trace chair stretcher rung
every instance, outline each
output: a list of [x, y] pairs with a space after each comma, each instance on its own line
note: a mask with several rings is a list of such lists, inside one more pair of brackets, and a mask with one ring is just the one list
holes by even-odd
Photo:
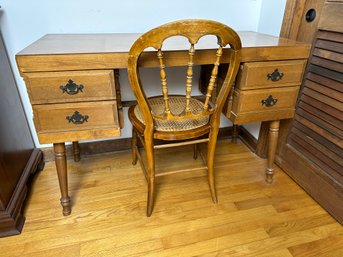
[[155, 173], [155, 177], [159, 177], [161, 176], [173, 174], [191, 171], [203, 170], [207, 170], [208, 169], [207, 166], [200, 166], [202, 167], [192, 168], [191, 168], [179, 170], [165, 171], [166, 172]]
[[207, 138], [203, 139], [201, 139], [189, 141], [177, 143], [164, 144], [160, 145], [156, 145], [155, 144], [154, 149], [160, 149], [164, 148], [175, 147], [184, 145], [188, 145], [202, 143], [207, 142], [210, 140]]

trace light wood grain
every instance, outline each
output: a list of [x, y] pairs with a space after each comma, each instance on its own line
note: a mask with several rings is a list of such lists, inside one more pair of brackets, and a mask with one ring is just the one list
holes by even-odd
[[[248, 122], [260, 121], [275, 120], [291, 118], [294, 116], [295, 106], [294, 108], [297, 95], [300, 86], [293, 86], [291, 87], [277, 88], [269, 89], [247, 90], [245, 91], [235, 90], [232, 105], [232, 110], [226, 113], [227, 117], [236, 124], [240, 124]], [[275, 105], [268, 107], [264, 104], [263, 106], [261, 101], [267, 99], [271, 95], [274, 99], [278, 99]]]
[[342, 24], [339, 22], [338, 17], [342, 17], [343, 15], [343, 2], [333, 2], [329, 3], [325, 3], [323, 9], [323, 13], [325, 13], [325, 16], [322, 16], [319, 22], [318, 27], [320, 29], [325, 30], [338, 32], [342, 33], [343, 31]]
[[[189, 19], [168, 23], [151, 30], [142, 35], [130, 48], [128, 64], [128, 76], [132, 90], [137, 100], [137, 105], [129, 107], [128, 115], [133, 127], [132, 153], [134, 165], [139, 161], [148, 183], [147, 210], [147, 217], [152, 214], [155, 196], [155, 178], [159, 169], [155, 169], [154, 139], [161, 139], [165, 141], [177, 141], [177, 145], [188, 144], [194, 144], [194, 157], [200, 139], [205, 137], [208, 145], [207, 152], [202, 159], [208, 175], [208, 183], [212, 200], [215, 204], [217, 200], [215, 185], [214, 155], [220, 123], [220, 118], [223, 108], [235, 79], [240, 65], [241, 41], [236, 31], [224, 24], [215, 21], [198, 19]], [[186, 58], [186, 78], [185, 93], [175, 97], [169, 93], [165, 65], [167, 59], [164, 55], [164, 45], [169, 39], [181, 35], [189, 42], [188, 60]], [[206, 91], [204, 103], [191, 96], [192, 88], [194, 59], [198, 55], [195, 51], [200, 41], [209, 36], [218, 45], [214, 55], [215, 59]], [[161, 96], [147, 98], [147, 87], [142, 82], [139, 71], [142, 55], [146, 50], [152, 48], [156, 50], [159, 67], [162, 92]], [[223, 75], [224, 81], [214, 102], [210, 102], [218, 73], [218, 66], [223, 63], [230, 63], [225, 75]], [[141, 158], [140, 152], [137, 148], [137, 135], [141, 142], [146, 154], [146, 158]], [[193, 168], [189, 169], [179, 168], [178, 171], [172, 169], [168, 172], [159, 173], [158, 176], [185, 171], [194, 170]], [[229, 46], [229, 59], [223, 59], [223, 48]], [[165, 144], [164, 147], [174, 147], [176, 144]], [[172, 60], [174, 55], [169, 56]]]
[[[17, 64], [20, 72], [23, 77], [27, 76], [28, 87], [33, 105], [35, 126], [40, 143], [62, 143], [68, 141], [74, 141], [113, 137], [120, 134], [119, 127], [123, 127], [118, 74], [118, 68], [128, 68], [128, 52], [133, 42], [142, 35], [138, 34], [56, 34], [54, 35], [47, 35], [35, 42], [16, 55]], [[239, 35], [243, 42], [243, 49], [241, 55], [238, 59], [242, 62], [253, 61], [288, 60], [308, 58], [310, 45], [286, 39], [275, 37], [254, 32], [240, 32]], [[112, 86], [109, 91], [102, 87], [102, 94], [98, 95], [96, 91], [84, 98], [66, 98], [58, 99], [57, 94], [50, 94], [45, 90], [35, 103], [33, 96], [37, 96], [37, 92], [41, 93], [45, 83], [55, 88], [55, 82], [72, 75], [83, 80], [95, 82], [87, 77], [89, 72], [115, 69], [116, 92], [118, 103], [114, 102], [113, 108], [105, 108], [100, 102], [78, 102], [85, 100], [109, 100], [114, 96]], [[169, 42], [166, 48], [165, 57], [172, 57], [170, 62], [164, 63], [169, 66], [175, 66], [184, 65], [188, 54], [184, 51], [185, 41], [178, 38]], [[267, 116], [264, 112], [251, 113], [241, 116], [239, 122], [245, 122], [260, 120], [269, 120], [293, 117], [293, 109], [289, 108], [269, 111]], [[213, 63], [216, 58], [214, 54], [214, 45], [209, 43], [209, 37], [202, 37], [199, 41], [199, 56], [188, 62], [199, 65]], [[202, 127], [190, 132], [189, 134], [184, 133], [182, 138], [181, 134], [169, 135], [165, 133], [154, 134], [156, 139], [184, 139], [190, 135], [193, 137], [207, 133], [208, 127]], [[87, 121], [80, 124], [65, 124], [65, 118], [74, 114], [65, 112], [76, 108], [83, 115], [89, 116], [92, 122]], [[152, 51], [142, 55], [140, 66], [153, 67], [158, 66], [158, 61], [152, 61]], [[231, 60], [230, 70], [235, 56], [232, 49], [224, 48], [222, 59]], [[209, 168], [209, 179], [213, 200], [216, 201], [214, 186], [213, 169]], [[228, 92], [219, 93], [217, 104], [217, 110], [221, 110]], [[113, 73], [109, 72], [111, 78], [99, 76], [104, 80], [102, 85], [109, 85], [109, 81], [113, 81]], [[36, 78], [41, 76], [42, 81], [31, 83], [30, 78]], [[213, 152], [215, 144], [213, 140], [208, 152]], [[211, 167], [213, 157], [208, 157], [207, 164]], [[215, 119], [210, 120], [214, 122], [218, 120], [220, 111], [218, 111]], [[214, 140], [217, 132], [210, 134]], [[223, 29], [217, 29], [217, 33], [222, 33]], [[217, 131], [217, 126], [209, 126]], [[62, 103], [64, 99], [71, 104]], [[231, 44], [231, 48], [236, 48], [235, 44]], [[143, 126], [136, 126], [142, 131]], [[226, 84], [232, 86], [232, 81]]]
[[[280, 37], [288, 38], [302, 42], [312, 43], [317, 27], [325, 0], [305, 0], [301, 1], [297, 0], [287, 0], [285, 10], [282, 26], [280, 33]], [[316, 11], [316, 15], [315, 19], [311, 22], [306, 21], [306, 14], [310, 9], [314, 9]]]
[[[38, 133], [42, 132], [43, 133], [53, 132], [74, 131], [85, 129], [108, 127], [119, 127], [116, 101], [98, 101], [96, 102], [73, 103], [65, 104], [34, 105], [33, 108], [35, 125]], [[88, 120], [80, 124], [76, 124], [68, 121], [67, 116], [72, 116], [76, 110], [82, 115], [88, 115]]]
[[[91, 34], [48, 34], [39, 39], [35, 42], [28, 46], [16, 55], [20, 56], [55, 54], [60, 54], [99, 53], [127, 53], [132, 45], [142, 34], [138, 33], [95, 33]], [[260, 47], [305, 46], [307, 45], [293, 40], [273, 36], [250, 31], [237, 31], [238, 34], [242, 42], [242, 46], [247, 48], [252, 47]], [[188, 44], [187, 40], [180, 40], [180, 38], [175, 38], [169, 40], [166, 50], [188, 50]], [[205, 37], [199, 41], [198, 49], [215, 49], [216, 45], [210, 37]]]
[[[133, 43], [142, 34], [128, 33], [117, 33], [113, 34], [50, 34], [43, 37], [24, 49], [15, 56], [20, 73], [40, 71], [87, 70], [102, 69], [124, 68], [128, 68], [128, 51]], [[242, 42], [242, 52], [241, 61], [282, 60], [307, 58], [310, 50], [310, 45], [291, 40], [253, 32], [242, 31], [238, 33]], [[166, 55], [168, 52], [174, 56], [166, 65], [175, 66], [183, 66], [188, 57], [187, 52], [178, 50], [188, 50], [187, 44], [183, 41], [170, 41], [166, 49]], [[210, 40], [206, 38], [200, 42], [198, 50], [199, 56], [193, 60], [196, 65], [213, 63], [215, 59], [215, 44], [209, 44]], [[158, 61], [153, 58], [147, 52], [146, 57], [142, 56], [142, 60], [141, 65], [148, 67], [158, 67]], [[228, 58], [228, 52], [224, 48], [223, 59]]]
[[[263, 62], [247, 62], [242, 65], [241, 70], [237, 79], [237, 88], [244, 90], [251, 89], [268, 88], [283, 87], [287, 86], [300, 85], [302, 80], [303, 75], [306, 63], [306, 59], [301, 60], [289, 60], [285, 61]], [[270, 79], [268, 79], [268, 74], [272, 74], [276, 69], [283, 75], [278, 81], [273, 81]]]
[[[84, 158], [78, 163], [69, 162], [69, 182], [74, 204], [73, 213], [66, 217], [61, 216], [59, 204], [55, 199], [59, 196], [55, 166], [53, 162], [46, 163], [45, 169], [36, 177], [26, 210], [26, 222], [22, 235], [0, 239], [0, 248], [7, 250], [0, 253], [2, 257], [24, 256], [22, 257], [85, 256], [229, 256], [341, 256], [343, 252], [343, 228], [281, 170], [276, 168], [277, 175], [273, 184], [265, 184], [263, 170], [267, 162], [257, 157], [243, 144], [231, 144], [224, 139], [218, 143], [215, 162], [217, 173], [217, 188], [219, 203], [215, 206], [208, 197], [208, 188], [205, 173], [200, 171], [158, 178], [157, 185], [159, 193], [153, 216], [148, 219], [145, 215], [145, 180], [139, 167], [131, 165], [131, 153], [126, 151]], [[190, 162], [186, 156], [193, 156], [191, 145], [183, 148], [161, 149], [156, 158], [159, 166], [182, 166]], [[170, 159], [162, 158], [167, 151], [173, 151]]]
[[[74, 141], [101, 138], [111, 137], [120, 135], [120, 128], [117, 110], [117, 105], [116, 101], [98, 101], [94, 102], [86, 102], [62, 104], [33, 105], [34, 121], [38, 137], [41, 143], [50, 143]], [[71, 117], [75, 112], [76, 110], [83, 116], [88, 116], [87, 120], [80, 124], [75, 124], [67, 120], [67, 117]]]
[[[252, 90], [242, 91], [239, 90], [235, 91], [234, 96], [232, 111], [236, 113], [243, 114], [251, 112], [265, 112], [267, 117], [269, 110], [278, 109], [283, 109], [287, 108], [294, 109], [296, 98], [299, 88], [299, 86], [294, 86], [290, 87]], [[273, 99], [278, 101], [272, 106], [266, 106], [266, 104], [262, 104], [262, 101], [267, 99], [271, 95]]]
[[[28, 91], [31, 103], [32, 104], [61, 103], [85, 101], [106, 100], [111, 100], [116, 99], [116, 91], [113, 70], [101, 70], [95, 71], [85, 71], [49, 72], [27, 73], [24, 74], [24, 78]], [[79, 86], [83, 86], [81, 90], [75, 94], [69, 94], [61, 89], [61, 86], [67, 86], [69, 79]]]

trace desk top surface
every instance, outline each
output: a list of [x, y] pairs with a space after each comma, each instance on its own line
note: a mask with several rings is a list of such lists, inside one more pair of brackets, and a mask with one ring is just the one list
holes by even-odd
[[[17, 55], [34, 55], [57, 54], [107, 53], [127, 53], [134, 42], [141, 34], [139, 33], [110, 33], [106, 34], [48, 34], [39, 39], [18, 53]], [[283, 38], [279, 38], [274, 36], [248, 31], [242, 31], [238, 33], [241, 39], [243, 48], [270, 47], [283, 47], [310, 46], [307, 44]], [[165, 50], [186, 50], [188, 47], [184, 38], [179, 37], [177, 38], [169, 39], [165, 45]], [[211, 36], [207, 36], [199, 41], [198, 49], [211, 49], [215, 48], [215, 41], [210, 39]]]
[[[142, 34], [134, 33], [113, 33], [111, 34], [47, 34], [21, 51], [16, 56], [17, 63], [20, 73], [27, 72], [77, 70], [108, 69], [114, 69], [127, 68], [128, 62], [128, 53], [131, 46], [134, 42]], [[238, 32], [242, 42], [241, 62], [299, 59], [303, 59], [308, 58], [310, 50], [310, 45], [292, 40], [254, 32]], [[170, 51], [175, 53], [166, 65], [171, 66], [183, 66], [189, 57], [187, 52], [189, 45], [184, 37], [180, 37], [167, 39], [167, 42], [163, 46], [164, 51]], [[195, 65], [213, 64], [215, 60], [215, 54], [212, 53], [216, 47], [216, 41], [210, 36], [204, 36], [197, 45], [197, 56], [194, 60]], [[155, 54], [151, 52], [142, 57], [140, 64], [144, 67], [158, 67], [159, 64]], [[228, 52], [224, 49], [223, 54], [223, 58], [228, 58]]]

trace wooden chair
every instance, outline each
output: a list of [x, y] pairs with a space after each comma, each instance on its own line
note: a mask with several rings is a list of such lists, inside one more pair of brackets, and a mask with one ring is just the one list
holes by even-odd
[[[207, 149], [206, 166], [202, 167], [208, 170], [208, 182], [213, 202], [217, 203], [213, 165], [221, 112], [237, 73], [240, 61], [241, 40], [234, 30], [227, 26], [218, 22], [207, 20], [190, 19], [172, 22], [158, 27], [149, 31], [136, 40], [129, 51], [128, 68], [129, 80], [138, 104], [129, 108], [129, 118], [133, 126], [132, 143], [133, 164], [135, 165], [138, 158], [142, 166], [148, 185], [147, 210], [147, 216], [151, 215], [154, 203], [155, 173], [155, 162], [154, 153], [155, 149], [160, 148], [194, 144], [195, 153], [196, 157], [196, 145], [207, 141]], [[168, 88], [165, 65], [169, 61], [163, 55], [172, 56], [172, 52], [162, 52], [163, 41], [173, 36], [182, 36], [189, 40], [189, 49], [186, 64], [185, 95], [168, 95]], [[213, 59], [213, 68], [209, 82], [206, 95], [202, 101], [191, 96], [193, 71], [193, 61], [197, 53], [196, 46], [200, 38], [206, 35], [214, 35], [216, 49], [208, 52], [214, 55], [205, 57]], [[147, 98], [140, 79], [139, 66], [141, 59], [145, 59], [140, 57], [152, 55], [152, 46], [159, 64], [162, 95]], [[216, 102], [211, 102], [213, 92], [220, 63], [230, 63], [223, 85], [216, 98]], [[137, 145], [137, 136], [146, 150], [146, 162], [144, 163]], [[166, 141], [178, 141], [159, 145], [155, 145], [154, 139]], [[223, 49], [227, 44], [231, 47]], [[149, 48], [149, 52], [143, 51]]]

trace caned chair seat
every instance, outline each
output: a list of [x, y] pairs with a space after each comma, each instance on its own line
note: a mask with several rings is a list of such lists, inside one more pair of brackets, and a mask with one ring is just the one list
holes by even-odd
[[[154, 120], [154, 129], [157, 131], [166, 131], [164, 132], [172, 131], [185, 131], [195, 129], [206, 125], [209, 121], [209, 115], [199, 118], [194, 118], [178, 120]], [[182, 115], [185, 109], [186, 105], [185, 96], [169, 96], [169, 105], [172, 115], [177, 116]], [[163, 115], [164, 111], [164, 101], [163, 96], [157, 96], [159, 97], [148, 98], [152, 113], [156, 115]], [[204, 103], [197, 99], [191, 97], [190, 102], [190, 109], [193, 114], [198, 114], [202, 112], [204, 108]], [[134, 109], [134, 113], [138, 120], [145, 125], [144, 118], [141, 111], [139, 105], [136, 105]]]

